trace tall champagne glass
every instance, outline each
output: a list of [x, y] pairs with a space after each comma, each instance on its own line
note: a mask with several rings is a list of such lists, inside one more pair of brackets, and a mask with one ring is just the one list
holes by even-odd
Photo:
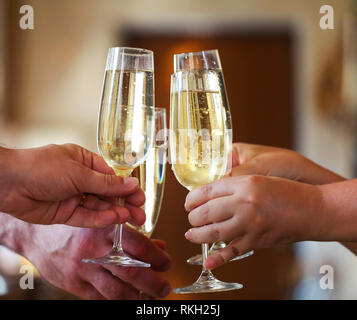
[[[179, 183], [189, 190], [205, 185], [221, 178], [226, 174], [231, 161], [232, 130], [229, 111], [227, 113], [228, 105], [220, 61], [217, 49], [199, 52], [175, 55], [174, 61], [175, 71], [171, 78], [171, 103], [170, 126], [170, 151], [173, 171]], [[195, 283], [186, 287], [175, 289], [174, 293], [188, 293], [213, 292], [239, 289], [243, 286], [238, 283], [227, 283], [216, 279], [212, 273], [203, 266], [201, 274]], [[202, 251], [203, 261], [208, 257], [208, 244], [202, 244]]]
[[[116, 47], [109, 49], [108, 55], [98, 123], [98, 147], [101, 154], [109, 166], [113, 168], [115, 174], [124, 178], [130, 176], [133, 170], [145, 161], [152, 146], [154, 130], [154, 110], [153, 106], [154, 92], [153, 52], [148, 50], [135, 48]], [[122, 246], [122, 224], [115, 226], [113, 247], [105, 256], [92, 259], [84, 259], [82, 262], [100, 264], [111, 264], [123, 266], [150, 267], [150, 264], [134, 259], [125, 253]], [[120, 197], [118, 204], [123, 207], [126, 200]]]
[[[219, 241], [214, 243], [213, 243], [208, 252], [208, 255], [211, 255], [224, 248], [228, 245], [223, 241]], [[191, 257], [187, 259], [187, 263], [194, 265], [202, 265], [202, 254], [198, 254], [196, 255]], [[237, 256], [231, 259], [230, 262], [243, 259], [253, 255], [254, 251], [253, 250], [241, 255]], [[230, 114], [230, 111], [229, 106], [227, 106], [226, 111], [226, 112]], [[227, 121], [231, 121], [231, 117], [230, 115], [227, 117]], [[233, 128], [231, 123], [230, 122], [230, 127]]]
[[[225, 248], [227, 246], [225, 242], [224, 241], [221, 241], [213, 243], [209, 250], [208, 255], [208, 256], [214, 254], [221, 249]], [[187, 259], [187, 263], [194, 265], [202, 265], [202, 254], [198, 254], [196, 255], [191, 257]], [[242, 255], [237, 256], [231, 259], [230, 262], [231, 262], [243, 259], [248, 257], [254, 254], [254, 250], [252, 250]]]
[[159, 217], [163, 197], [165, 181], [167, 154], [167, 140], [166, 109], [155, 107], [155, 133], [153, 146], [150, 150], [146, 161], [134, 170], [132, 176], [139, 178], [141, 188], [144, 192], [146, 197], [146, 201], [142, 208], [143, 208], [146, 214], [146, 220], [144, 224], [138, 227], [130, 225], [132, 227], [148, 237], [151, 237]]

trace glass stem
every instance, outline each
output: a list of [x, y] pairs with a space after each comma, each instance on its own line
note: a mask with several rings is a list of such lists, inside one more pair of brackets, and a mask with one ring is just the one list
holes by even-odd
[[209, 247], [208, 243], [204, 243], [201, 245], [202, 249], [202, 265], [203, 271], [206, 270], [204, 266], [204, 263], [208, 256], [208, 253]]
[[208, 277], [213, 276], [210, 270], [207, 270], [204, 266], [205, 260], [207, 259], [209, 250], [209, 245], [208, 243], [204, 243], [201, 245], [202, 249], [202, 272], [200, 276], [200, 279], [203, 280], [203, 279], [207, 280], [206, 277]]
[[214, 277], [214, 276], [210, 270], [208, 270], [204, 267], [204, 263], [206, 259], [208, 256], [209, 244], [207, 243], [205, 243], [201, 245], [202, 249], [202, 270], [200, 275], [196, 283], [201, 284], [207, 284], [211, 282], [216, 280]]
[[[112, 249], [116, 251], [123, 251], [122, 244], [122, 231], [123, 227], [122, 224], [117, 224], [115, 225], [114, 238], [113, 247]], [[126, 206], [125, 205], [125, 198], [119, 198], [118, 201], [118, 205], [122, 207]]]

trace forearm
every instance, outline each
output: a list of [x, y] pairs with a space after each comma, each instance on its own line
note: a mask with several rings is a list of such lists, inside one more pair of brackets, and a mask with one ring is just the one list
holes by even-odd
[[357, 179], [325, 185], [318, 187], [321, 189], [322, 197], [322, 201], [321, 206], [322, 214], [320, 218], [320, 224], [324, 227], [317, 229], [316, 240], [322, 241], [357, 242]]
[[345, 181], [346, 179], [336, 173], [325, 168], [321, 166], [309, 159], [301, 155], [296, 153], [298, 161], [292, 161], [291, 166], [293, 167], [290, 170], [295, 171], [294, 167], [296, 167], [296, 172], [299, 172], [298, 179], [299, 181], [311, 184], [317, 185], [321, 185], [328, 184]]

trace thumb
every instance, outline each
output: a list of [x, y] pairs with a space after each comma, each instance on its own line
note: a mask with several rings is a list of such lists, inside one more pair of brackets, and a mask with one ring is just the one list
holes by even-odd
[[232, 168], [230, 175], [232, 177], [236, 176], [249, 175], [257, 175], [261, 174], [258, 169], [254, 164], [250, 163], [243, 163], [245, 164], [238, 165]]
[[131, 177], [124, 178], [114, 175], [116, 174], [101, 173], [86, 167], [83, 167], [76, 173], [73, 181], [77, 188], [81, 193], [90, 193], [99, 195], [103, 196], [114, 197], [125, 197], [135, 192], [139, 189], [139, 182], [137, 178]]

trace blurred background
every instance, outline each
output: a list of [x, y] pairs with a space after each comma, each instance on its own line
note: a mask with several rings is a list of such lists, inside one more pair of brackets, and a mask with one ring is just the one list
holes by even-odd
[[[96, 135], [97, 117], [107, 52], [111, 46], [130, 46], [151, 49], [155, 54], [156, 105], [169, 109], [170, 74], [173, 70], [173, 54], [206, 49], [218, 49], [221, 57], [234, 125], [234, 140], [295, 149], [316, 162], [348, 178], [355, 178], [357, 170], [357, 22], [357, 0], [219, 0], [184, 0], [178, 1], [156, 0], [51, 0], [0, 0], [0, 143], [6, 147], [25, 148], [54, 143], [76, 143], [96, 152]], [[305, 242], [300, 244], [271, 249], [257, 250], [254, 255], [244, 260], [228, 264], [214, 272], [218, 278], [225, 281], [236, 281], [244, 284], [244, 290], [212, 294], [181, 295], [170, 294], [167, 299], [357, 299], [357, 258], [338, 243]], [[160, 219], [152, 237], [167, 240], [167, 250], [172, 255], [173, 266], [165, 275], [174, 288], [190, 284], [199, 276], [200, 268], [186, 264], [186, 258], [200, 252], [200, 247], [185, 240], [184, 235], [189, 226], [183, 205], [186, 193], [168, 168], [167, 181]], [[35, 290], [21, 290], [18, 285], [19, 267], [27, 261], [4, 247], [0, 247], [0, 299], [71, 299], [75, 297], [53, 287], [37, 275]], [[26, 3], [34, 8], [34, 30], [23, 30], [19, 27], [20, 7]], [[327, 264], [334, 268], [335, 290], [322, 290], [319, 285], [321, 266]], [[320, 6], [328, 4], [334, 8], [334, 30], [321, 30], [320, 25]]]

